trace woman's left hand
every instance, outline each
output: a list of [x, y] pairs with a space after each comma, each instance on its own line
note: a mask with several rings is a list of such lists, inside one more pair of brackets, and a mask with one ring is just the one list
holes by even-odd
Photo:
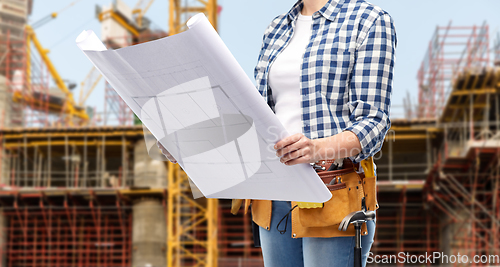
[[280, 161], [287, 165], [293, 165], [301, 163], [311, 163], [317, 161], [316, 157], [318, 157], [318, 150], [317, 145], [315, 140], [312, 140], [306, 137], [302, 134], [298, 133], [285, 138], [276, 143], [274, 147], [277, 150], [276, 155], [281, 158]]

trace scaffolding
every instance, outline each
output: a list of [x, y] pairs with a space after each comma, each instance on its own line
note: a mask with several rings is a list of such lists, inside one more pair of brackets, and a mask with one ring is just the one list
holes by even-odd
[[417, 118], [439, 118], [447, 100], [456, 75], [465, 69], [471, 70], [479, 70], [483, 67], [488, 65], [490, 61], [489, 40], [489, 26], [485, 23], [480, 26], [452, 26], [451, 21], [447, 26], [443, 27], [438, 26], [428, 46], [428, 49], [417, 75], [419, 93], [418, 97]]
[[[498, 245], [492, 238], [498, 231], [498, 218], [496, 199], [499, 191], [497, 186], [498, 176], [494, 170], [498, 164], [497, 153], [500, 146], [498, 130], [500, 126], [499, 92], [500, 70], [489, 64], [497, 60], [500, 46], [496, 42], [492, 52], [489, 42], [489, 26], [485, 23], [480, 26], [455, 27], [450, 24], [445, 27], [437, 27], [418, 74], [419, 90], [419, 101], [416, 111], [406, 109], [407, 119], [394, 119], [381, 152], [376, 157], [380, 209], [377, 215], [377, 230], [372, 252], [379, 255], [396, 255], [403, 250], [416, 255], [422, 255], [443, 252], [448, 255], [465, 252], [471, 255], [499, 254]], [[473, 174], [480, 169], [479, 176]]]
[[[374, 157], [376, 163], [378, 202], [380, 207], [377, 211], [376, 230], [371, 252], [376, 256], [388, 258], [401, 252], [419, 256], [439, 251], [439, 218], [435, 212], [429, 209], [422, 196], [422, 190], [425, 184], [426, 174], [427, 169], [432, 165], [434, 158], [431, 147], [435, 146], [434, 142], [441, 136], [440, 128], [436, 128], [435, 120], [427, 120], [419, 119], [412, 121], [404, 119], [394, 119], [392, 123], [391, 129], [386, 136], [383, 148]], [[397, 261], [392, 263], [400, 265]]]
[[8, 226], [4, 230], [7, 235], [6, 242], [0, 249], [6, 257], [6, 266], [126, 266], [130, 266], [132, 248], [131, 243], [131, 210], [127, 203], [127, 199], [118, 193], [112, 194], [105, 192], [88, 191], [84, 192], [68, 191], [33, 191], [31, 192], [13, 192], [9, 195], [3, 195], [0, 199], [3, 209], [3, 214]]
[[[147, 185], [148, 169], [139, 170], [134, 162], [139, 155], [135, 149], [142, 146], [139, 142], [144, 138], [143, 127], [132, 125], [133, 114], [109, 85], [106, 86], [106, 104], [103, 123], [114, 127], [99, 126], [99, 120], [90, 120], [86, 127], [69, 127], [64, 118], [65, 95], [55, 95], [51, 89], [49, 69], [30, 47], [28, 37], [15, 40], [11, 38], [1, 39], [11, 48], [14, 41], [20, 43], [17, 55], [10, 49], [5, 54], [9, 64], [3, 65], [9, 89], [23, 88], [18, 96], [19, 103], [35, 103], [30, 106], [23, 106], [24, 112], [20, 117], [25, 120], [35, 112], [42, 115], [38, 121], [31, 119], [21, 124], [24, 128], [3, 127], [0, 134], [2, 148], [0, 158], [1, 165], [0, 198], [2, 205], [0, 232], [0, 253], [7, 266], [56, 265], [86, 266], [90, 265], [111, 266], [130, 266], [133, 262], [132, 235], [132, 205], [145, 199], [156, 199], [163, 203], [170, 241], [165, 240], [165, 254], [169, 254], [169, 265], [230, 266], [252, 257], [254, 264], [244, 266], [262, 266], [260, 252], [250, 248], [248, 232], [237, 231], [247, 240], [242, 246], [237, 235], [219, 234], [218, 227], [224, 232], [230, 232], [229, 228], [235, 227], [234, 220], [221, 220], [228, 217], [228, 209], [219, 209], [217, 199], [192, 200], [186, 174], [177, 166], [169, 168], [169, 188], [167, 193], [166, 184], [156, 187]], [[138, 35], [109, 38], [104, 41], [108, 47], [114, 49], [160, 38], [166, 36], [165, 32], [145, 29]], [[222, 254], [228, 256], [218, 265], [218, 245], [220, 241]], [[232, 218], [245, 223], [247, 231], [250, 224], [248, 216]], [[35, 87], [41, 100], [34, 99], [32, 91]], [[37, 76], [46, 78], [46, 83], [37, 82]], [[199, 2], [198, 11], [203, 11], [204, 2]], [[20, 64], [13, 64], [12, 58], [19, 59]], [[58, 101], [60, 107], [50, 105]], [[156, 177], [154, 170], [151, 175]]]
[[[396, 190], [379, 189], [379, 204], [381, 208], [377, 211], [376, 226], [376, 230], [374, 240], [371, 251], [374, 255], [390, 257], [394, 255], [398, 256], [401, 252], [419, 256], [422, 255], [432, 255], [433, 252], [439, 251], [439, 221], [437, 216], [427, 209], [425, 204], [422, 199], [422, 194], [421, 186], [409, 184], [399, 186]], [[392, 262], [396, 264], [399, 262]]]
[[456, 82], [452, 93], [457, 92], [468, 91], [469, 105], [463, 108], [462, 120], [456, 119], [444, 124], [445, 131], [438, 159], [428, 176], [426, 184], [425, 193], [428, 202], [432, 207], [447, 215], [442, 221], [449, 239], [451, 253], [467, 255], [471, 258], [476, 255], [481, 256], [500, 255], [500, 248], [498, 240], [498, 233], [500, 229], [500, 218], [498, 198], [500, 194], [499, 182], [500, 174], [500, 116], [499, 109], [500, 85], [500, 71], [496, 69], [486, 69], [481, 72], [472, 74], [466, 71], [460, 75]]
[[[86, 127], [67, 120], [68, 100], [68, 90], [59, 92], [53, 83], [53, 67], [31, 29], [22, 23], [20, 35], [14, 39], [7, 30], [7, 36], [0, 37], [0, 46], [4, 52], [0, 54], [0, 70], [4, 76], [5, 92], [3, 100], [7, 104], [12, 99], [20, 105], [11, 105], [13, 110], [18, 112], [19, 116], [3, 113], [1, 118], [18, 118], [17, 124], [2, 120], [0, 166], [0, 198], [2, 209], [0, 216], [0, 254], [3, 266], [131, 266], [133, 262], [132, 213], [133, 204], [148, 199], [159, 199], [168, 220], [169, 242], [165, 239], [164, 252], [169, 255], [169, 265], [218, 266], [218, 243], [220, 237], [224, 255], [228, 256], [221, 266], [232, 266], [235, 259], [239, 261], [253, 255], [257, 267], [261, 265], [260, 254], [254, 251], [250, 256], [250, 243], [243, 244], [244, 250], [233, 251], [233, 246], [240, 246], [237, 236], [219, 235], [217, 227], [226, 230], [225, 222], [220, 222], [221, 217], [227, 218], [226, 210], [219, 210], [217, 199], [192, 200], [186, 174], [177, 166], [170, 166], [170, 185], [167, 193], [166, 182], [148, 186], [148, 174], [157, 179], [158, 173], [136, 165], [135, 160], [140, 156], [135, 149], [144, 146], [137, 142], [144, 138], [143, 126], [133, 126], [133, 114], [108, 83], [105, 89], [105, 111], [103, 120], [86, 121]], [[145, 27], [138, 34], [107, 38], [103, 41], [111, 50], [165, 37], [167, 33]], [[210, 1], [208, 5], [200, 1], [196, 11], [207, 12], [214, 22], [216, 1]], [[70, 88], [56, 76], [59, 87]], [[142, 25], [149, 25], [147, 19], [140, 13]], [[248, 231], [249, 216], [243, 218]], [[188, 9], [184, 7], [175, 11], [182, 13]], [[100, 122], [114, 127], [99, 126]]]
[[0, 184], [14, 188], [26, 187], [43, 188], [125, 188], [133, 185], [133, 165], [134, 146], [138, 139], [143, 138], [143, 130], [141, 126], [123, 128], [106, 128], [100, 127], [80, 129], [81, 128], [72, 129], [46, 128], [41, 130], [36, 128], [26, 129], [4, 129], [2, 133], [2, 177]]
[[[218, 216], [217, 215], [219, 203], [217, 199], [210, 199], [202, 198], [196, 201], [192, 197], [189, 178], [180, 167], [169, 162], [168, 168], [169, 172], [167, 227], [167, 234], [168, 238], [167, 247], [167, 266], [203, 266], [214, 267], [218, 266], [218, 258], [219, 254], [218, 250], [217, 237]], [[202, 1], [181, 5], [181, 1], [171, 0], [170, 2], [169, 35], [177, 34], [183, 30], [180, 27], [181, 19], [185, 18], [193, 12], [202, 12], [207, 15], [214, 28], [217, 29], [217, 12], [218, 8], [216, 0]], [[197, 225], [203, 226], [198, 229]], [[201, 234], [196, 233], [201, 230]]]
[[[1, 101], [16, 100], [9, 110], [3, 111], [0, 127], [0, 202], [2, 209], [0, 216], [0, 253], [6, 266], [132, 266], [134, 256], [134, 205], [141, 201], [155, 199], [165, 217], [167, 238], [160, 246], [169, 266], [263, 266], [260, 248], [253, 248], [250, 216], [241, 214], [234, 216], [230, 214], [230, 202], [203, 198], [194, 200], [191, 193], [189, 179], [178, 165], [168, 164], [168, 173], [160, 177], [145, 164], [137, 168], [134, 160], [147, 156], [148, 151], [140, 153], [134, 149], [143, 147], [143, 126], [134, 126], [133, 114], [109, 85], [105, 87], [106, 106], [102, 120], [93, 119], [84, 127], [68, 127], [64, 93], [55, 94], [49, 69], [23, 31], [23, 37], [0, 36], [0, 70], [6, 84]], [[471, 255], [499, 255], [499, 229], [500, 125], [499, 70], [489, 64], [498, 64], [500, 57], [500, 36], [490, 51], [488, 26], [456, 27], [450, 25], [437, 28], [418, 74], [419, 102], [416, 111], [410, 110], [406, 113], [410, 119], [393, 119], [382, 150], [375, 156], [377, 166], [379, 210], [377, 216], [377, 229], [372, 250], [376, 255], [396, 255], [403, 250], [417, 256], [439, 252]], [[182, 25], [195, 12], [205, 12], [216, 28], [219, 9], [215, 1], [191, 1], [187, 7], [180, 1], [170, 0], [170, 35], [183, 31]], [[164, 37], [166, 32], [145, 29], [137, 34], [111, 37], [103, 40], [109, 48], [114, 49]], [[159, 183], [148, 183], [149, 175]], [[156, 166], [165, 167], [165, 162], [155, 162]]]
[[[498, 199], [500, 195], [499, 181], [500, 173], [500, 69], [495, 66], [498, 59], [498, 40], [490, 52], [487, 24], [479, 28], [472, 27], [473, 32], [468, 39], [473, 41], [467, 43], [465, 53], [467, 60], [457, 61], [452, 82], [439, 118], [439, 124], [443, 132], [439, 138], [435, 147], [436, 157], [428, 173], [423, 193], [426, 205], [440, 215], [440, 236], [441, 251], [450, 255], [467, 255], [471, 260], [474, 256], [489, 258], [489, 264], [499, 265], [500, 259], [487, 257], [500, 254], [498, 235], [500, 228], [500, 213]], [[488, 264], [484, 262], [470, 264], [470, 266], [479, 266]], [[492, 63], [489, 58], [492, 53], [494, 59]]]
[[[2, 86], [1, 91], [2, 106], [4, 106], [2, 121], [2, 126], [6, 127], [15, 126], [22, 126], [26, 124], [23, 112], [24, 108], [21, 104], [16, 103], [20, 101], [14, 101], [14, 104], [9, 105], [14, 98], [14, 94], [18, 95], [27, 90], [25, 74], [26, 72], [26, 42], [24, 38], [14, 38], [12, 37], [9, 29], [6, 34], [0, 37], [0, 49], [3, 53], [2, 57], [2, 61], [0, 65], [0, 73]], [[41, 85], [43, 82], [39, 82], [38, 89], [42, 96], [45, 91]], [[10, 105], [10, 109], [6, 107]]]
[[0, 204], [2, 208], [1, 218], [4, 224], [0, 226], [0, 258], [4, 260], [7, 266], [130, 266], [131, 258], [131, 212], [129, 202], [120, 192], [126, 192], [133, 184], [133, 146], [137, 140], [143, 137], [142, 127], [128, 128], [100, 128], [2, 128], [1, 139], [2, 150], [0, 161]]
[[167, 266], [217, 266], [218, 256], [217, 235], [218, 201], [215, 199], [210, 199], [202, 198], [195, 200], [193, 199], [190, 186], [187, 175], [181, 170], [179, 166], [169, 163], [169, 173], [167, 203], [167, 253], [166, 258], [168, 259]]
[[[99, 242], [108, 243], [120, 236], [121, 223], [115, 216], [117, 204], [125, 214], [132, 215], [132, 202], [145, 198], [156, 198], [162, 202], [165, 215], [171, 212], [172, 221], [166, 225], [174, 241], [169, 244], [175, 259], [179, 259], [176, 266], [188, 266], [195, 263], [214, 264], [219, 253], [224, 256], [220, 261], [220, 266], [234, 266], [234, 262], [251, 260], [255, 266], [262, 266], [260, 250], [252, 247], [249, 215], [233, 216], [230, 212], [230, 202], [226, 201], [219, 209], [216, 199], [193, 200], [186, 175], [178, 166], [170, 168], [171, 187], [183, 190], [178, 193], [167, 194], [165, 187], [146, 187], [144, 181], [160, 178], [156, 172], [141, 171], [135, 163], [136, 157], [149, 157], [135, 150], [143, 136], [142, 126], [123, 127], [108, 127], [53, 129], [4, 129], [2, 133], [5, 156], [2, 160], [3, 181], [0, 187], [0, 201], [7, 224], [3, 231], [6, 241], [0, 252], [7, 261], [8, 266], [30, 266], [35, 263], [44, 266], [59, 264], [63, 266], [78, 266], [74, 261], [83, 266], [95, 265], [110, 266], [131, 266], [132, 256], [130, 249], [130, 229], [120, 242], [127, 247], [126, 253], [121, 254], [122, 245], [115, 244], [107, 250], [106, 246], [89, 248], [89, 244]], [[51, 236], [40, 232], [46, 229], [43, 215], [53, 218]], [[101, 230], [110, 229], [108, 236], [101, 232], [101, 237], [96, 237], [98, 229], [89, 230], [96, 227], [92, 220], [101, 220]], [[132, 222], [127, 221], [126, 229], [131, 227]], [[110, 216], [106, 222], [104, 216]]]
[[218, 232], [219, 257], [221, 262], [237, 261], [246, 260], [244, 261], [252, 260], [256, 262], [262, 262], [260, 248], [254, 247], [252, 231], [252, 222], [250, 213], [245, 214], [241, 213], [235, 216], [230, 212], [231, 208], [231, 201], [227, 200], [220, 200], [219, 211], [220, 216], [218, 221], [219, 229], [224, 230]]
[[76, 105], [72, 99], [67, 96], [71, 94], [66, 84], [59, 75], [46, 55], [47, 51], [42, 47], [31, 28], [27, 27], [24, 30], [24, 39], [13, 38], [9, 29], [5, 36], [0, 36], [0, 50], [4, 51], [1, 57], [0, 72], [2, 86], [1, 97], [4, 110], [3, 122], [5, 127], [65, 127], [79, 125], [88, 121], [88, 117], [84, 108]]

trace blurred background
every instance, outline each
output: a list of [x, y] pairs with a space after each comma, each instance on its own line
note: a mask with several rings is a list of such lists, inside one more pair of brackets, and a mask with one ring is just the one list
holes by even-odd
[[[82, 30], [92, 29], [110, 49], [116, 49], [165, 37], [185, 30], [185, 21], [194, 14], [204, 12], [252, 81], [264, 30], [276, 15], [287, 12], [295, 1], [163, 0], [90, 0], [82, 1], [0, 0], [0, 266], [263, 266], [260, 249], [253, 247], [250, 215], [231, 215], [229, 200], [199, 199], [193, 201], [186, 175], [179, 167], [147, 155], [142, 124], [76, 46], [75, 39]], [[398, 38], [398, 44], [391, 112], [392, 126], [382, 149], [375, 157], [378, 176], [378, 198], [377, 229], [372, 251], [376, 255], [396, 255], [400, 252], [419, 255], [441, 252], [447, 255], [500, 255], [499, 233], [500, 227], [500, 131], [500, 31], [499, 2], [494, 0], [462, 1], [414, 1], [372, 0], [394, 17]], [[489, 265], [484, 263], [470, 263], [465, 266]]]

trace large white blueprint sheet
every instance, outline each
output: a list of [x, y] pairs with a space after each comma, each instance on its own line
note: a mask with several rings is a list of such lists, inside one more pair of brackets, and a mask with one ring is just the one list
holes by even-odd
[[173, 36], [150, 42], [116, 50], [107, 50], [92, 31], [83, 32], [77, 39], [77, 44], [89, 59], [161, 144], [171, 153], [204, 196], [211, 198], [264, 199], [314, 202], [326, 202], [332, 195], [309, 164], [286, 166], [280, 162], [273, 147], [276, 142], [289, 135], [225, 45], [204, 15], [199, 13], [188, 21], [189, 30]]

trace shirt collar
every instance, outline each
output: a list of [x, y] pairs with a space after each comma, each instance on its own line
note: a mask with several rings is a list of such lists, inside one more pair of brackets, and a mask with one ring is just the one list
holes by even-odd
[[[319, 13], [327, 19], [333, 21], [338, 13], [339, 13], [341, 5], [346, 0], [329, 0], [319, 11]], [[287, 14], [289, 22], [294, 21], [296, 20], [299, 14], [303, 7], [303, 3], [302, 0], [298, 0]]]

